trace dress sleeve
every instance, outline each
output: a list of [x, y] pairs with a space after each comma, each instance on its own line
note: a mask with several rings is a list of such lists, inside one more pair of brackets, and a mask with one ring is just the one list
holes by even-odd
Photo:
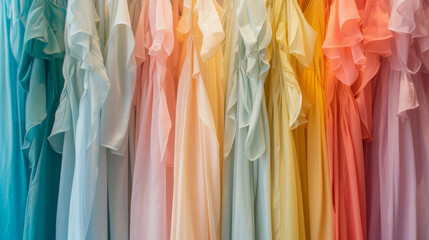
[[198, 25], [203, 35], [203, 40], [200, 54], [203, 60], [205, 61], [209, 59], [215, 55], [219, 49], [223, 40], [224, 40], [225, 36], [220, 19], [222, 18], [223, 14], [223, 9], [219, 6], [215, 0], [197, 0], [197, 2], [194, 9], [197, 13], [198, 17]]
[[363, 39], [359, 24], [361, 20], [356, 4], [355, 0], [334, 0], [331, 7], [326, 36], [322, 49], [326, 57], [330, 59], [332, 69], [336, 77], [345, 84], [350, 86], [358, 79], [359, 73], [365, 66], [366, 62], [366, 58], [361, 47], [361, 42]]
[[101, 113], [101, 129], [100, 133], [101, 145], [109, 148], [122, 155], [125, 153], [120, 151], [121, 147], [127, 132], [130, 113], [136, 77], [135, 74], [136, 65], [133, 53], [134, 47], [134, 38], [130, 21], [127, 3], [125, 0], [109, 0], [107, 4], [109, 12], [109, 18], [111, 23], [108, 40], [108, 51], [106, 61], [106, 69], [110, 84], [110, 90], [108, 94]]
[[31, 5], [26, 23], [26, 29], [24, 39], [24, 58], [31, 64], [28, 64], [28, 81], [22, 82], [21, 83], [27, 93], [26, 108], [26, 132], [23, 145], [23, 149], [30, 149], [34, 141], [40, 141], [36, 137], [39, 127], [46, 118], [49, 113], [52, 103], [52, 94], [61, 89], [51, 89], [55, 86], [62, 85], [63, 77], [61, 70], [62, 65], [62, 61], [55, 61], [55, 59], [63, 57], [65, 52], [64, 39], [64, 26], [66, 13], [65, 6], [44, 0], [36, 0]]

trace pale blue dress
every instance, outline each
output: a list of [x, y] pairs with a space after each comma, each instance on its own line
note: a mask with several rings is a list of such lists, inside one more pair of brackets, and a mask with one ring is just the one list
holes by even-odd
[[229, 21], [234, 21], [231, 31], [237, 39], [232, 49], [236, 51], [233, 57], [234, 68], [230, 72], [227, 81], [228, 82], [225, 120], [223, 187], [222, 239], [271, 239], [270, 180], [270, 145], [269, 130], [264, 90], [264, 83], [269, 70], [268, 53], [268, 47], [271, 40], [271, 29], [266, 12], [265, 1], [257, 0], [237, 0], [229, 7], [234, 11]]
[[21, 18], [25, 16], [28, 9], [23, 6], [27, 1], [9, 0], [3, 0], [0, 4], [0, 100], [0, 113], [1, 117], [0, 134], [0, 221], [0, 239], [17, 240], [23, 239], [23, 233], [25, 206], [27, 195], [27, 185], [28, 181], [27, 164], [24, 159], [22, 151], [22, 143], [24, 132], [24, 110], [25, 98], [22, 90], [19, 86], [17, 75], [18, 67], [22, 53], [22, 45], [24, 29]]
[[100, 132], [101, 110], [108, 94], [110, 85], [106, 72], [102, 51], [104, 47], [104, 39], [98, 36], [104, 36], [105, 32], [104, 15], [104, 1], [74, 0], [68, 1], [65, 29], [65, 47], [66, 51], [63, 70], [65, 84], [61, 97], [60, 104], [56, 113], [55, 123], [49, 140], [56, 151], [63, 153], [57, 217], [57, 227], [56, 238], [63, 240], [108, 239], [107, 194], [107, 171], [106, 161], [100, 161], [100, 155], [106, 152], [100, 152]]

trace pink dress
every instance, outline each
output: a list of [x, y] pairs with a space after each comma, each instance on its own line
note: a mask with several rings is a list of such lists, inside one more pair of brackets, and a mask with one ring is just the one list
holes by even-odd
[[174, 20], [178, 21], [178, 2], [174, 0], [175, 6], [175, 15], [173, 19], [173, 8], [170, 0], [150, 0], [142, 3], [139, 21], [136, 32], [136, 48], [135, 53], [138, 65], [138, 82], [135, 94], [136, 110], [136, 151], [131, 202], [130, 239], [169, 239], [173, 185], [174, 130], [176, 97], [176, 85], [173, 72], [177, 71], [177, 65], [171, 64], [167, 69], [167, 64], [173, 56], [177, 58], [177, 53], [178, 46], [175, 46], [174, 27]]
[[428, 227], [429, 223], [429, 152], [429, 109], [428, 105], [429, 95], [429, 70], [429, 6], [427, 1], [417, 0], [392, 0], [389, 2], [391, 17], [389, 23], [389, 29], [394, 32], [394, 37], [391, 41], [392, 49], [392, 55], [383, 61], [379, 78], [373, 84], [374, 90], [373, 133], [373, 142], [366, 146], [366, 174], [368, 193], [368, 239], [429, 239]]

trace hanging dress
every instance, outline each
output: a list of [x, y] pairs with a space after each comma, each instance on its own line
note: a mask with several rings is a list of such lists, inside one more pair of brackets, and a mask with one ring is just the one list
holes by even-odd
[[358, 79], [359, 70], [363, 68], [365, 58], [360, 43], [363, 38], [358, 25], [360, 18], [355, 1], [334, 0], [331, 4], [326, 36], [323, 48], [324, 54], [328, 58], [327, 63], [325, 88], [327, 109], [326, 117], [328, 146], [328, 155], [330, 159], [332, 188], [333, 192], [333, 239], [366, 239], [365, 206], [365, 188], [363, 163], [362, 140], [359, 111], [352, 91], [350, 86]]
[[54, 124], [55, 114], [64, 82], [62, 70], [65, 49], [64, 42], [64, 28], [66, 12], [64, 1], [33, 0], [29, 10], [25, 28], [23, 60], [19, 69], [20, 83], [26, 94], [26, 132], [23, 147], [24, 154], [29, 164], [30, 173], [29, 186], [27, 198], [23, 239], [55, 239], [55, 230], [56, 214], [61, 166], [61, 155], [54, 151], [48, 141], [48, 137]]
[[[144, 65], [147, 66], [139, 81], [144, 86], [145, 90], [135, 94], [142, 94], [138, 97], [145, 98], [144, 103], [138, 106], [139, 117], [138, 142], [137, 146], [132, 197], [131, 220], [131, 239], [170, 239], [170, 226], [173, 185], [174, 135], [174, 122], [176, 102], [176, 85], [174, 76], [172, 72], [178, 71], [177, 64], [170, 64], [173, 52], [177, 52], [178, 48], [175, 44], [173, 27], [177, 24], [178, 8], [178, 2], [174, 1], [174, 7], [169, 0], [150, 0], [145, 6], [148, 12], [142, 12], [140, 16], [144, 16], [148, 27], [147, 32], [137, 31], [136, 39], [148, 34], [152, 39], [145, 49], [146, 53]], [[140, 22], [138, 29], [142, 27], [145, 22]]]
[[298, 81], [297, 66], [301, 64], [308, 67], [311, 63], [313, 56], [314, 42], [317, 35], [306, 21], [297, 2], [293, 0], [275, 0], [269, 3], [268, 8], [272, 18], [273, 40], [271, 44], [271, 66], [266, 87], [268, 107], [268, 115], [270, 126], [271, 148], [271, 203], [273, 239], [306, 239], [304, 199], [306, 186], [305, 176], [301, 176], [301, 168], [293, 132], [298, 126], [305, 123], [305, 111], [308, 106], [303, 98]]
[[103, 53], [108, 79], [109, 77], [110, 89], [101, 112], [100, 139], [100, 143], [102, 147], [100, 150], [100, 161], [107, 161], [107, 181], [108, 209], [109, 239], [129, 239], [129, 209], [128, 190], [129, 178], [128, 129], [131, 107], [135, 84], [135, 70], [136, 66], [133, 53], [134, 47], [134, 39], [126, 0], [106, 0], [106, 9], [107, 13], [105, 41], [106, 46]]
[[429, 16], [429, 4], [425, 1], [416, 0], [410, 1], [389, 1], [389, 7], [390, 19], [387, 27], [395, 34], [390, 41], [392, 49], [392, 55], [382, 61], [379, 78], [373, 84], [374, 109], [373, 116], [373, 142], [367, 145], [365, 150], [367, 189], [368, 187], [368, 239], [428, 239], [429, 209], [427, 205], [429, 198], [429, 124], [429, 85], [428, 81], [429, 75], [429, 25], [427, 20]]
[[[63, 160], [60, 185], [59, 202], [57, 216], [57, 239], [107, 239], [107, 191], [106, 187], [107, 177], [106, 161], [100, 161], [100, 123], [101, 109], [109, 91], [109, 80], [107, 76], [102, 53], [104, 42], [99, 36], [98, 30], [104, 37], [104, 0], [97, 2], [82, 0], [70, 0], [68, 3], [66, 20], [65, 35], [66, 51], [63, 69], [65, 84], [57, 112], [54, 126], [49, 140], [56, 151], [63, 153]], [[98, 25], [100, 29], [95, 26], [97, 21], [102, 21]]]
[[179, 37], [183, 43], [180, 75], [178, 89], [176, 113], [176, 125], [174, 159], [174, 187], [171, 232], [171, 239], [220, 239], [221, 207], [221, 188], [220, 184], [221, 172], [221, 159], [223, 148], [220, 143], [223, 139], [224, 85], [223, 58], [220, 46], [224, 38], [224, 34], [221, 23], [223, 11], [215, 0], [185, 0], [183, 4], [183, 12], [177, 29]]
[[234, 47], [228, 56], [232, 59], [227, 80], [228, 84], [226, 106], [224, 145], [223, 182], [224, 189], [222, 207], [225, 208], [222, 217], [222, 239], [271, 239], [270, 178], [269, 130], [264, 90], [264, 85], [269, 67], [267, 49], [271, 39], [271, 29], [265, 6], [265, 1], [248, 1], [239, 0], [230, 2], [234, 7], [229, 11], [234, 11], [228, 21], [232, 22], [232, 43]]
[[328, 109], [327, 116], [328, 146], [332, 170], [334, 214], [334, 238], [339, 239], [349, 238], [360, 239], [367, 239], [366, 206], [366, 196], [362, 147], [362, 140], [371, 140], [372, 114], [371, 80], [377, 74], [380, 64], [380, 55], [385, 57], [391, 54], [389, 40], [392, 36], [387, 27], [388, 16], [386, 2], [370, 0], [368, 1], [334, 1], [332, 5], [326, 40], [323, 47], [324, 54], [329, 58], [335, 77], [331, 74], [326, 81], [326, 93]]
[[326, 141], [325, 116], [324, 82], [325, 66], [324, 56], [321, 49], [325, 36], [325, 13], [319, 9], [324, 9], [323, 0], [308, 0], [306, 1], [301, 1], [301, 7], [304, 15], [307, 21], [317, 34], [314, 47], [314, 53], [311, 65], [307, 68], [302, 64], [297, 67], [297, 74], [302, 93], [311, 106], [306, 113], [306, 117], [307, 123], [299, 126], [294, 132], [295, 141], [298, 146], [298, 152], [301, 174], [303, 179], [304, 197], [304, 210], [306, 214], [305, 225], [308, 239], [332, 239], [332, 197], [330, 179], [330, 172]]
[[22, 150], [22, 146], [25, 130], [25, 96], [22, 88], [20, 88], [17, 74], [23, 52], [22, 46], [24, 37], [25, 25], [24, 25], [31, 2], [32, 1], [28, 1], [5, 0], [0, 3], [0, 56], [0, 77], [1, 81], [0, 88], [0, 110], [2, 122], [0, 129], [0, 147], [1, 145], [0, 157], [0, 239], [6, 239], [17, 240], [23, 238], [25, 207], [27, 197], [28, 183], [28, 164], [25, 160]]
[[[133, 107], [135, 110], [135, 120], [132, 124], [130, 121], [130, 133], [134, 132], [134, 139], [130, 139], [130, 144], [134, 145], [134, 151], [137, 152], [137, 145], [139, 146], [140, 135], [141, 131], [145, 128], [143, 119], [146, 105], [148, 88], [149, 84], [148, 77], [149, 62], [150, 58], [148, 54], [148, 50], [151, 45], [152, 39], [149, 23], [149, 12], [148, 14], [149, 1], [142, 1], [139, 3], [134, 3], [135, 6], [139, 4], [141, 5], [139, 14], [134, 13], [134, 18], [138, 17], [135, 28], [135, 45], [134, 54], [137, 66], [136, 75], [136, 82], [133, 100]], [[134, 162], [132, 184], [130, 208], [130, 239], [133, 240], [140, 239], [140, 237], [144, 235], [147, 229], [140, 223], [145, 215], [142, 203], [144, 198], [150, 195], [143, 195], [143, 191], [141, 189], [141, 185], [145, 176], [139, 173], [140, 165], [146, 162], [139, 161], [136, 153], [134, 157]]]

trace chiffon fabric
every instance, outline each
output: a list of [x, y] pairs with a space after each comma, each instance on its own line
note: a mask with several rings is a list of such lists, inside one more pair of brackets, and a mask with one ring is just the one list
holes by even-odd
[[264, 89], [264, 84], [269, 68], [267, 48], [271, 39], [271, 29], [265, 6], [265, 1], [246, 1], [238, 0], [225, 3], [231, 7], [227, 20], [231, 25], [232, 41], [231, 53], [224, 56], [230, 58], [227, 78], [228, 86], [227, 90], [224, 143], [223, 184], [223, 190], [222, 239], [271, 239], [270, 188], [270, 154], [269, 131]]
[[[137, 104], [138, 110], [138, 117], [143, 124], [139, 126], [134, 174], [131, 211], [131, 239], [170, 239], [170, 228], [173, 186], [174, 135], [177, 76], [173, 76], [173, 72], [178, 72], [178, 53], [179, 47], [175, 42], [174, 28], [178, 23], [179, 5], [178, 0], [172, 3], [168, 0], [156, 1], [152, 0], [144, 3], [142, 8], [136, 34], [136, 41], [143, 44], [135, 49], [136, 58], [139, 63], [139, 88], [135, 93], [139, 100]], [[142, 74], [146, 69], [149, 74]]]
[[170, 239], [220, 239], [221, 211], [221, 161], [223, 150], [221, 143], [223, 138], [224, 86], [223, 57], [220, 46], [225, 37], [220, 20], [223, 15], [223, 9], [213, 0], [184, 0], [182, 15], [177, 28], [179, 39], [183, 42], [180, 73], [177, 97], [176, 116], [176, 126], [174, 156], [174, 186], [171, 231]]
[[[104, 34], [105, 26], [104, 12], [105, 8], [104, 1], [98, 2], [79, 0], [72, 0], [68, 1], [65, 31], [65, 43], [66, 51], [63, 69], [65, 83], [51, 135], [49, 139], [55, 150], [63, 153], [58, 210], [57, 215], [57, 226], [56, 239], [107, 239], [107, 191], [106, 186], [107, 176], [106, 161], [100, 157], [100, 133], [101, 109], [108, 93], [110, 84], [106, 72], [102, 51], [105, 42], [99, 36], [99, 31]], [[98, 21], [100, 29], [95, 27]]]
[[[23, 239], [55, 239], [55, 231], [50, 230], [55, 224], [61, 166], [61, 155], [54, 151], [48, 141], [48, 137], [54, 123], [57, 108], [64, 82], [62, 70], [65, 49], [64, 42], [64, 28], [66, 13], [66, 7], [64, 1], [33, 0], [29, 9], [26, 22], [23, 44], [24, 48], [21, 57], [19, 72], [20, 85], [26, 94], [25, 117], [26, 132], [23, 144], [23, 150], [30, 171], [29, 186], [27, 197]], [[53, 207], [52, 211], [46, 210]]]
[[367, 239], [366, 200], [364, 161], [362, 140], [371, 140], [372, 118], [371, 81], [379, 70], [380, 62], [380, 56], [386, 57], [391, 54], [389, 39], [393, 36], [387, 28], [388, 14], [386, 3], [382, 0], [354, 1], [335, 0], [331, 5], [326, 39], [322, 48], [328, 59], [325, 88], [327, 107], [327, 120], [328, 153], [331, 165], [331, 174], [333, 194], [333, 228], [335, 239]]
[[324, 83], [325, 77], [325, 64], [322, 46], [326, 34], [325, 25], [325, 12], [320, 10], [324, 8], [324, 0], [309, 0], [305, 1], [301, 1], [300, 5], [307, 22], [317, 34], [315, 40], [313, 58], [308, 68], [306, 64], [302, 64], [297, 67], [297, 74], [303, 97], [307, 100], [310, 106], [305, 114], [307, 123], [301, 125], [293, 131], [297, 148], [301, 174], [303, 184], [305, 223], [307, 239], [332, 239], [332, 193], [330, 181], [330, 172], [326, 136]]
[[2, 121], [0, 128], [0, 142], [2, 149], [0, 152], [0, 190], [0, 239], [23, 239], [23, 234], [28, 185], [28, 163], [25, 159], [22, 150], [22, 146], [25, 130], [25, 95], [22, 89], [19, 85], [18, 76], [18, 69], [23, 51], [22, 44], [24, 40], [25, 26], [25, 22], [31, 2], [29, 1], [15, 1], [5, 0], [0, 3], [0, 56], [0, 78], [2, 82], [0, 85], [0, 113]]
[[[270, 128], [271, 146], [271, 206], [273, 239], [306, 239], [311, 237], [307, 235], [306, 226], [306, 217], [307, 207], [305, 203], [307, 184], [305, 162], [300, 161], [297, 143], [294, 136], [294, 129], [307, 122], [305, 114], [309, 106], [308, 102], [303, 96], [298, 80], [298, 68], [310, 66], [313, 56], [316, 33], [307, 22], [297, 2], [293, 0], [274, 0], [267, 5], [272, 19], [273, 39], [271, 43], [271, 67], [266, 88], [266, 92], [268, 104], [268, 115]], [[305, 145], [301, 146], [305, 149]]]
[[108, 213], [108, 239], [129, 239], [129, 211], [128, 190], [129, 180], [128, 127], [135, 84], [135, 79], [136, 63], [133, 55], [134, 45], [134, 40], [128, 8], [127, 0], [107, 0], [105, 9], [107, 17], [105, 23], [106, 33], [105, 46], [103, 54], [105, 61], [106, 72], [109, 80], [110, 89], [101, 112], [100, 139], [100, 161], [106, 161], [107, 169], [107, 182], [103, 185], [97, 185], [107, 190], [107, 208], [100, 210]]
[[378, 79], [373, 84], [374, 109], [373, 116], [373, 142], [367, 145], [365, 150], [366, 164], [368, 215], [368, 239], [429, 239], [429, 233], [427, 227], [429, 223], [429, 209], [427, 205], [429, 198], [428, 184], [429, 174], [428, 162], [429, 158], [429, 128], [428, 124], [429, 116], [428, 95], [429, 85], [427, 81], [429, 61], [428, 54], [429, 33], [428, 28], [429, 6], [427, 1], [389, 1], [390, 17], [388, 28], [394, 33], [393, 38], [389, 39], [392, 47], [392, 55], [383, 61]]

